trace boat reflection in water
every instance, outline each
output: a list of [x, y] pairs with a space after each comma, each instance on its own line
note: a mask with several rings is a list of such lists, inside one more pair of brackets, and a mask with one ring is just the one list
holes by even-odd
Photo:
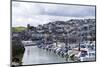
[[61, 57], [57, 55], [52, 52], [47, 51], [39, 48], [36, 46], [27, 46], [26, 48], [25, 46], [25, 51], [22, 62], [23, 62], [22, 65], [35, 64], [39, 64], [52, 63], [57, 63], [66, 62], [66, 59], [65, 58], [61, 58]]

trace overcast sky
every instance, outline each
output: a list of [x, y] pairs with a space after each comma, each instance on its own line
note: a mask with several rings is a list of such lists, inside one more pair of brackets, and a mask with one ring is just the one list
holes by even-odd
[[12, 26], [26, 26], [28, 24], [32, 24], [30, 25], [36, 26], [40, 24], [44, 24], [50, 22], [50, 21], [54, 21], [59, 20], [66, 21], [71, 18], [82, 18], [91, 17], [95, 17], [95, 7], [93, 6], [85, 6], [69, 5], [65, 5], [51, 4], [37, 3], [21, 2], [14, 2], [16, 1], [12, 2]]

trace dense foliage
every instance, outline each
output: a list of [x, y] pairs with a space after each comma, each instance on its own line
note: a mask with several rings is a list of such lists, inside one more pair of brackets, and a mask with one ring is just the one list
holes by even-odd
[[[20, 40], [16, 39], [14, 40], [12, 40], [12, 62], [16, 62], [21, 63], [21, 62], [25, 49], [23, 45]], [[17, 62], [16, 60], [17, 58]]]
[[20, 41], [13, 40], [12, 43], [12, 56], [14, 56], [24, 53], [25, 48], [24, 47]]

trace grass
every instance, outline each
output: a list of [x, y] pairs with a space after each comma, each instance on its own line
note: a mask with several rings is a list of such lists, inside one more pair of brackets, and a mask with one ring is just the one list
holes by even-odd
[[25, 28], [27, 27], [23, 27], [19, 26], [21, 27], [12, 27], [12, 32], [21, 32], [27, 29]]

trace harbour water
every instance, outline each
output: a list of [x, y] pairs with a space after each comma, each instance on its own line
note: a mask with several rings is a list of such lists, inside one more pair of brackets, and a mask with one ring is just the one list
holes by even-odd
[[60, 56], [59, 56], [52, 52], [44, 50], [45, 49], [41, 49], [36, 46], [27, 46], [25, 47], [25, 51], [22, 61], [22, 65], [26, 65], [35, 64], [43, 64], [52, 63], [56, 63], [67, 62], [65, 58], [63, 58]]

